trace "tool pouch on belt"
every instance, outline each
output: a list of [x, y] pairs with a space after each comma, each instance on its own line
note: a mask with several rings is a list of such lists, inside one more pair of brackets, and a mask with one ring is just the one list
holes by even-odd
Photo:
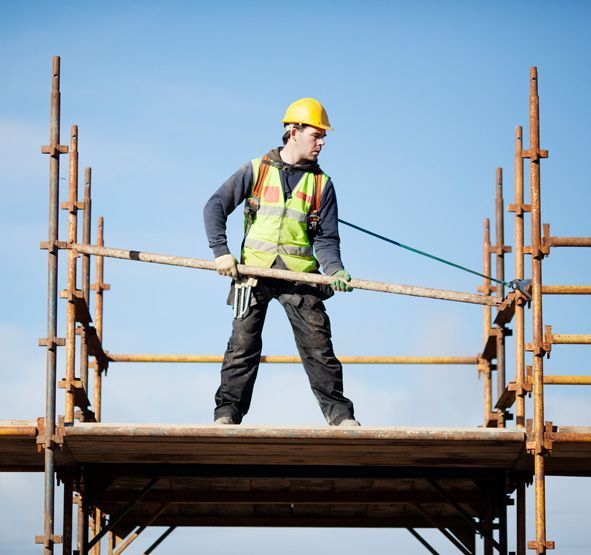
[[309, 215], [308, 213], [307, 222], [308, 234], [311, 242], [313, 241], [320, 229], [320, 202], [322, 191], [322, 186], [323, 174], [315, 174], [315, 183], [313, 196]]
[[310, 241], [313, 241], [320, 228], [320, 218], [317, 211], [312, 213], [308, 214], [307, 221], [307, 228], [308, 234]]
[[257, 213], [260, 206], [260, 201], [259, 197], [253, 195], [247, 199], [245, 204], [244, 211], [246, 222], [245, 236], [247, 235], [249, 230], [253, 223]]
[[264, 155], [261, 161], [256, 181], [253, 185], [252, 191], [245, 204], [244, 212], [246, 220], [246, 226], [245, 235], [247, 234], [255, 218], [260, 206], [260, 199], [264, 183], [269, 170], [270, 160], [270, 156]]

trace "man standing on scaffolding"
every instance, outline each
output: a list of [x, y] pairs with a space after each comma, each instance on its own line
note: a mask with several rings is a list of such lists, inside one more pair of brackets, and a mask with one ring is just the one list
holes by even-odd
[[[262, 348], [261, 336], [269, 301], [276, 298], [284, 308], [292, 326], [297, 346], [313, 392], [329, 425], [338, 426], [357, 426], [352, 402], [343, 395], [342, 367], [333, 351], [330, 324], [323, 302], [337, 291], [352, 291], [349, 274], [341, 262], [337, 202], [332, 180], [319, 168], [317, 160], [325, 141], [326, 131], [332, 130], [325, 109], [316, 99], [302, 98], [289, 106], [282, 121], [284, 125], [283, 146], [272, 150], [266, 155], [244, 165], [220, 187], [204, 207], [204, 219], [209, 245], [213, 250], [216, 268], [219, 274], [233, 277], [228, 303], [234, 306], [233, 330], [229, 341], [221, 371], [221, 384], [215, 396], [216, 406], [214, 416], [215, 424], [240, 424], [250, 405]], [[241, 263], [253, 266], [317, 273], [320, 265], [326, 274], [334, 276], [332, 287], [311, 285], [275, 279], [245, 279], [239, 275], [236, 260], [227, 246], [226, 219], [245, 199], [245, 233], [241, 253]]]

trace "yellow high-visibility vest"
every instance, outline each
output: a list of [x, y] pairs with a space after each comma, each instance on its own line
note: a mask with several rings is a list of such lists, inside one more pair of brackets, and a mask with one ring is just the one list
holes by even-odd
[[[261, 187], [258, 210], [250, 222], [245, 218], [245, 235], [242, 251], [242, 262], [247, 265], [271, 268], [278, 255], [289, 270], [301, 272], [314, 272], [320, 267], [314, 255], [308, 232], [308, 216], [312, 209], [316, 178], [315, 173], [305, 172], [293, 191], [290, 199], [285, 200], [280, 176], [280, 169], [270, 165]], [[258, 158], [251, 161], [253, 169], [253, 184], [257, 181], [262, 158]], [[325, 173], [320, 181], [321, 188], [317, 198], [319, 198], [329, 178]]]

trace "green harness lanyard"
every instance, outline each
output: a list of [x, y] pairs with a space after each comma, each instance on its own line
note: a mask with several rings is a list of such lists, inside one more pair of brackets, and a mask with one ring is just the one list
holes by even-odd
[[506, 286], [514, 290], [519, 290], [529, 297], [526, 288], [532, 280], [521, 280], [515, 279], [508, 282], [491, 277], [471, 269], [412, 247], [388, 238], [371, 231], [339, 218], [339, 222], [352, 228], [389, 243], [437, 261], [492, 281], [499, 284]]

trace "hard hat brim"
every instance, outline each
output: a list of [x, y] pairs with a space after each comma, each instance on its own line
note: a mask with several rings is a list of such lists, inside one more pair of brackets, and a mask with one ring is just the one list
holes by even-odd
[[314, 127], [325, 130], [330, 131], [334, 131], [334, 128], [328, 125], [321, 124], [312, 124], [305, 122], [299, 121], [295, 121], [283, 119], [282, 123], [286, 124], [290, 124], [303, 125]]

